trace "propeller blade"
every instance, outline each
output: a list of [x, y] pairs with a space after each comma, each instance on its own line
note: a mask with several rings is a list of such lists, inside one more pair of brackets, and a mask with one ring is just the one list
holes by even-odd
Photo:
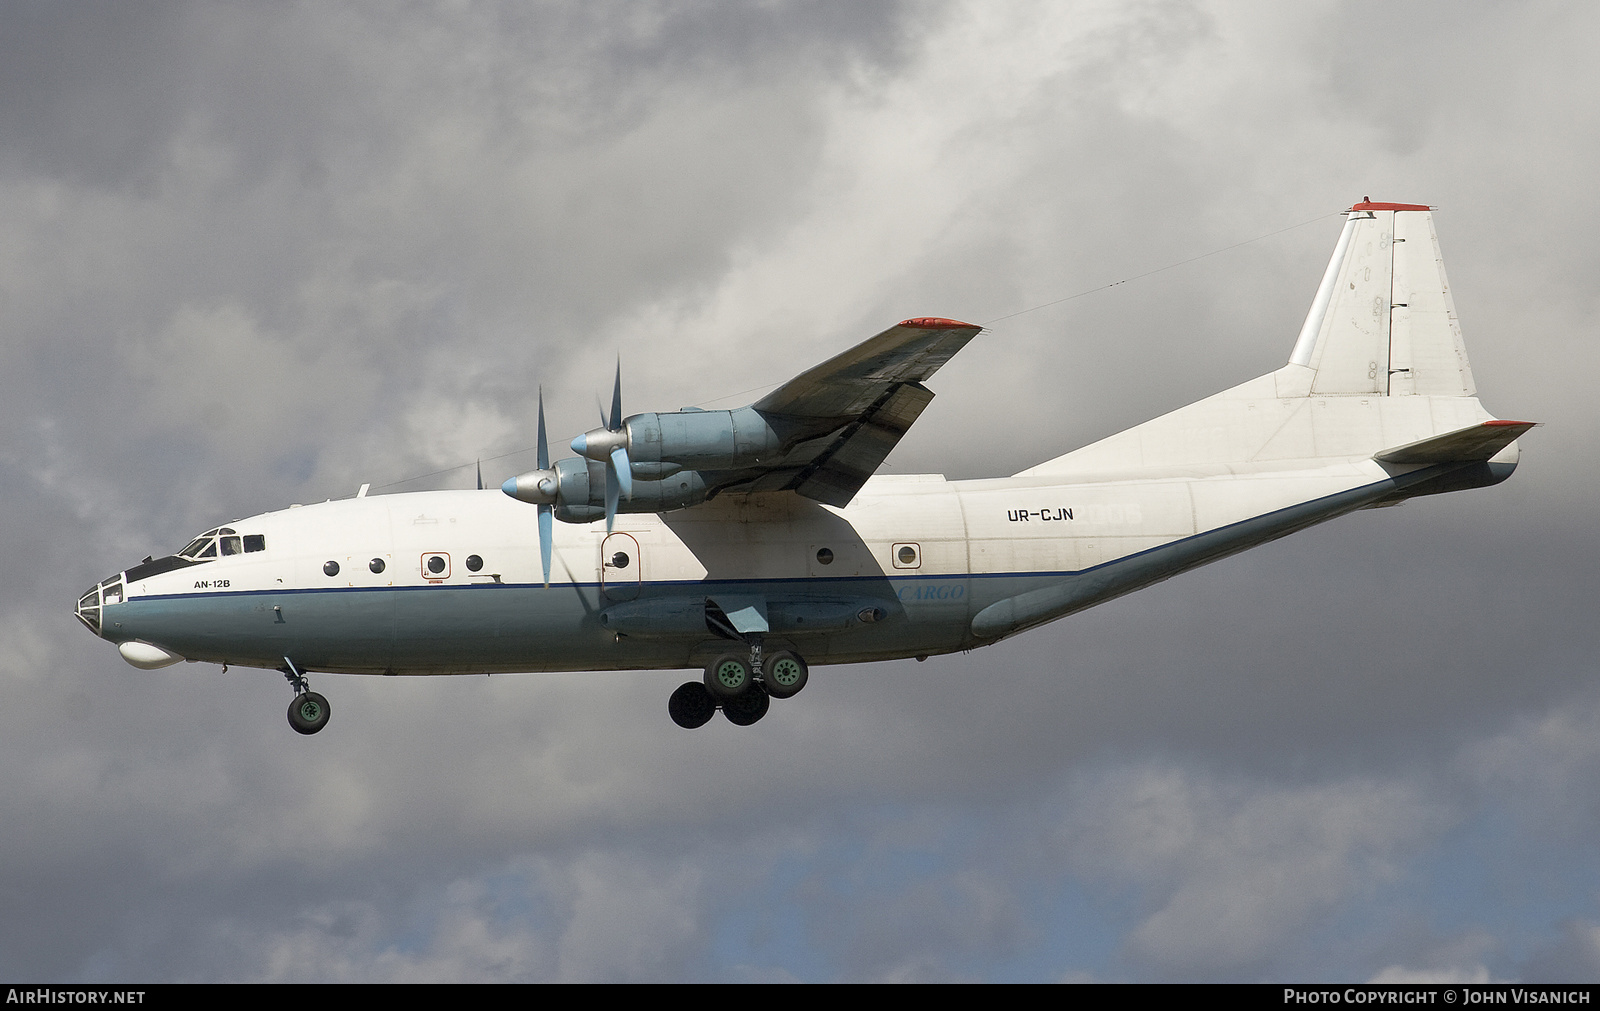
[[621, 384], [620, 355], [619, 355], [609, 422], [607, 428], [614, 432], [622, 429]]
[[541, 470], [549, 470], [549, 455], [546, 431], [546, 425], [541, 386], [539, 390], [538, 409], [537, 442], [537, 467]]
[[[545, 588], [549, 587], [550, 583], [553, 543], [553, 507], [549, 504], [538, 504], [537, 509], [538, 531], [543, 575]], [[549, 471], [549, 455], [546, 423], [541, 384], [538, 401], [537, 444], [537, 468], [542, 471]]]
[[549, 505], [537, 505], [541, 556], [545, 588], [549, 588], [552, 558], [553, 538], [553, 507]]
[[477, 463], [477, 490], [484, 490], [485, 487], [481, 469], [481, 458]]
[[632, 501], [632, 483], [631, 464], [625, 446], [618, 446], [612, 452], [609, 459], [609, 471], [614, 472], [616, 476], [622, 496]]
[[606, 508], [605, 513], [607, 530], [608, 534], [612, 531], [614, 518], [618, 510], [620, 485], [621, 478], [615, 462], [615, 454], [606, 461]]

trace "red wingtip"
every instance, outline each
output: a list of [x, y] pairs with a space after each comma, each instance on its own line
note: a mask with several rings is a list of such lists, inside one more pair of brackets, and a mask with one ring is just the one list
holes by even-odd
[[1363, 201], [1355, 204], [1349, 209], [1352, 211], [1427, 211], [1432, 209], [1429, 205]]
[[932, 317], [910, 318], [901, 322], [899, 326], [925, 329], [966, 328], [973, 328], [974, 324], [944, 318]]

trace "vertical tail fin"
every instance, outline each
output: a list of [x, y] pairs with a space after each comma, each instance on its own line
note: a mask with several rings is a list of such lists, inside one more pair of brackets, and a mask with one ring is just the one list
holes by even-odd
[[[1456, 438], [1471, 428], [1473, 453], [1507, 433], [1480, 405], [1428, 206], [1363, 201], [1352, 207], [1288, 363], [1278, 370], [1021, 472], [1021, 476], [1100, 475], [1163, 467], [1367, 457], [1392, 450], [1406, 454], [1460, 452]], [[1514, 462], [1514, 443], [1499, 442], [1495, 452], [1513, 454], [1501, 462]], [[1437, 444], [1429, 441], [1448, 434], [1451, 439]]]
[[1428, 206], [1364, 201], [1354, 205], [1289, 361], [1311, 370], [1309, 386], [1301, 395], [1473, 396], [1476, 391]]

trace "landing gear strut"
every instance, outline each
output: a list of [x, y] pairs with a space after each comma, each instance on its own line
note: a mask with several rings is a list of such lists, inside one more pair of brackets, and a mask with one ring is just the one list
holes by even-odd
[[297, 695], [287, 710], [288, 723], [298, 734], [309, 735], [317, 733], [327, 724], [330, 714], [330, 707], [326, 698], [318, 693], [310, 691], [308, 682], [303, 672], [296, 667], [288, 657], [284, 657], [285, 663], [284, 676]]

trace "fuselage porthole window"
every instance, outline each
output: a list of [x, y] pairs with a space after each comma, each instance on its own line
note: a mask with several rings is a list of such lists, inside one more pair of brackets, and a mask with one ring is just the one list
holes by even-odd
[[465, 560], [465, 565], [470, 571], [475, 572], [481, 570], [483, 566], [483, 560], [479, 555], [471, 554]]
[[369, 563], [369, 570], [375, 574], [380, 574], [385, 570], [386, 564], [383, 558], [375, 557]]
[[325, 575], [332, 577], [338, 575], [340, 567], [337, 561], [328, 560], [323, 567]]

